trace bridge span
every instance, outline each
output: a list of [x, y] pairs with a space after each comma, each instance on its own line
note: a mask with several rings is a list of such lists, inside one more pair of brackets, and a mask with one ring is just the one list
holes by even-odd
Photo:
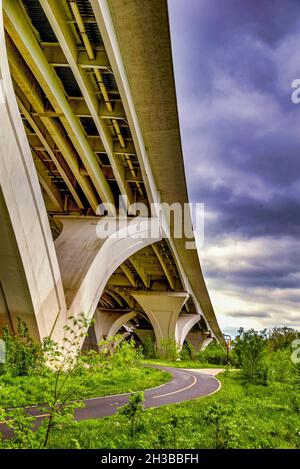
[[[202, 273], [193, 233], [184, 169], [172, 61], [167, 4], [164, 0], [0, 0], [0, 318], [0, 331], [5, 325], [15, 331], [18, 316], [25, 320], [37, 341], [48, 335], [61, 344], [68, 318], [82, 313], [95, 320], [83, 347], [96, 347], [100, 339], [119, 333], [134, 335], [141, 343], [149, 336], [160, 346], [168, 339], [175, 339], [180, 347], [187, 340], [198, 350], [213, 340], [223, 341]], [[183, 216], [184, 228], [178, 236], [178, 215]]]

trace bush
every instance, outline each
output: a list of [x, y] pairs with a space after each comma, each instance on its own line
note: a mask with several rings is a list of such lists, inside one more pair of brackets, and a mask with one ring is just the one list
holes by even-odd
[[113, 337], [109, 337], [99, 343], [99, 361], [106, 363], [106, 365], [111, 367], [126, 368], [136, 366], [142, 355], [142, 351], [139, 347], [137, 350], [134, 339], [126, 340], [122, 340], [123, 338], [121, 334], [119, 334]]
[[158, 350], [158, 355], [159, 355], [163, 358], [168, 360], [175, 361], [179, 358], [179, 349], [178, 345], [175, 340], [171, 339], [166, 339], [161, 342], [161, 346], [159, 352]]
[[209, 363], [219, 365], [226, 365], [227, 363], [227, 352], [225, 348], [221, 345], [218, 343], [214, 341], [214, 342], [210, 343], [204, 350], [199, 352], [197, 357], [200, 362], [205, 363]]
[[262, 362], [262, 370], [261, 374], [262, 378], [264, 384], [269, 384], [273, 382], [289, 383], [293, 382], [294, 378], [297, 373], [296, 368], [291, 359], [291, 350], [288, 348], [284, 348], [284, 349], [266, 353]]
[[125, 405], [119, 410], [119, 414], [127, 417], [130, 423], [130, 432], [131, 438], [133, 438], [137, 429], [138, 422], [142, 412], [144, 411], [144, 407], [143, 403], [144, 399], [144, 392], [137, 392], [130, 395], [129, 403]]
[[151, 337], [150, 336], [146, 336], [144, 340], [142, 345], [143, 353], [144, 358], [148, 359], [151, 358], [155, 358], [155, 345]]
[[235, 340], [234, 348], [239, 364], [242, 369], [244, 375], [249, 381], [253, 382], [257, 379], [259, 379], [263, 376], [264, 381], [266, 378], [265, 356], [266, 352], [266, 331], [258, 332], [252, 329], [246, 331], [242, 328], [238, 331], [238, 335]]
[[181, 360], [186, 361], [188, 361], [192, 359], [193, 352], [192, 347], [189, 343], [184, 343], [181, 350], [179, 355]]
[[42, 346], [36, 343], [32, 338], [25, 322], [18, 317], [17, 331], [15, 334], [11, 333], [7, 327], [3, 329], [3, 337], [5, 345], [6, 359], [4, 366], [2, 366], [3, 371], [11, 373], [14, 376], [26, 376], [36, 371], [44, 366], [45, 362], [43, 350]]

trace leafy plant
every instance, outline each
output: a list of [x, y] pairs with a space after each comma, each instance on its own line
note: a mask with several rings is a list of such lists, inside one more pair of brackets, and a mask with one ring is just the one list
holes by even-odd
[[215, 341], [213, 341], [202, 351], [198, 353], [197, 357], [201, 362], [205, 363], [209, 363], [217, 365], [226, 365], [227, 363], [227, 353], [224, 347]]
[[221, 402], [217, 402], [209, 406], [208, 406], [203, 415], [204, 419], [208, 425], [212, 427], [213, 431], [214, 447], [216, 449], [223, 449], [228, 447], [232, 431], [236, 428], [231, 420], [233, 412], [233, 408], [230, 404], [226, 404]]
[[166, 339], [161, 342], [161, 344], [160, 348], [157, 353], [158, 353], [158, 355], [165, 359], [170, 359], [168, 360], [174, 361], [178, 359], [179, 357], [179, 347], [176, 341], [172, 339]]
[[127, 417], [130, 423], [130, 433], [132, 439], [135, 434], [140, 416], [144, 409], [144, 405], [142, 403], [144, 399], [144, 395], [143, 392], [135, 392], [137, 393], [132, 393], [128, 403], [119, 410], [119, 413]]
[[155, 345], [151, 337], [150, 336], [146, 336], [143, 342], [142, 346], [143, 350], [143, 354], [144, 358], [154, 358], [155, 356]]
[[191, 360], [193, 355], [193, 351], [192, 346], [188, 343], [184, 343], [181, 350], [179, 355], [181, 360], [186, 361]]
[[40, 368], [45, 364], [42, 346], [34, 341], [29, 332], [27, 324], [19, 317], [17, 319], [17, 329], [16, 333], [11, 333], [6, 326], [3, 330], [3, 338], [5, 345], [6, 360], [2, 371], [7, 371], [14, 376], [26, 376]]
[[237, 356], [244, 375], [248, 379], [253, 383], [257, 377], [261, 377], [265, 370], [264, 367], [264, 358], [266, 350], [266, 331], [258, 332], [252, 329], [246, 331], [242, 328], [240, 328], [234, 344], [234, 349]]

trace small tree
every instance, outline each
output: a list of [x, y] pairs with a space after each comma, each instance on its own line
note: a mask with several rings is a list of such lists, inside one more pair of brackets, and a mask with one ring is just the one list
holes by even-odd
[[119, 413], [127, 417], [130, 423], [130, 433], [132, 438], [134, 437], [139, 419], [144, 409], [144, 405], [142, 403], [144, 400], [144, 392], [135, 392], [137, 393], [132, 393], [128, 403], [119, 410]]
[[299, 332], [291, 328], [287, 327], [275, 327], [268, 332], [267, 342], [268, 350], [271, 352], [285, 349], [289, 349], [292, 343], [295, 339], [299, 338], [300, 334]]
[[252, 382], [254, 382], [255, 378], [260, 376], [262, 372], [263, 368], [263, 363], [266, 350], [266, 330], [258, 332], [252, 329], [246, 331], [242, 328], [238, 330], [238, 334], [235, 340], [234, 350], [238, 358], [239, 364], [241, 367], [244, 375]]
[[178, 429], [180, 422], [180, 418], [177, 416], [179, 415], [173, 415], [173, 417], [171, 419], [170, 424], [172, 429], [173, 443], [175, 449], [177, 445], [177, 427]]

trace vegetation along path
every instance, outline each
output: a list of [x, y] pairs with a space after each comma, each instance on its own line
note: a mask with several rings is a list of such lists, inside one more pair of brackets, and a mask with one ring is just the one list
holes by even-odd
[[[169, 372], [172, 376], [170, 381], [160, 386], [146, 390], [144, 394], [145, 398], [144, 404], [146, 408], [157, 407], [164, 405], [182, 402], [209, 395], [219, 390], [221, 383], [213, 376], [224, 370], [222, 369], [213, 369], [209, 370], [201, 369], [183, 369], [171, 367], [155, 365], [155, 368]], [[111, 415], [117, 412], [118, 408], [128, 403], [130, 393], [124, 393], [122, 394], [91, 398], [84, 400], [85, 407], [75, 409], [75, 420], [81, 420], [103, 417]], [[39, 406], [27, 407], [28, 414], [35, 416], [40, 420], [47, 416], [47, 413], [41, 413]], [[12, 433], [2, 424], [0, 428], [4, 437]]]
[[[155, 388], [146, 390], [144, 394], [145, 398], [144, 404], [146, 408], [154, 407], [158, 407], [163, 405], [177, 403], [193, 399], [211, 394], [220, 388], [220, 383], [215, 377], [200, 370], [190, 370], [161, 366], [155, 366], [155, 367], [168, 372], [172, 374], [172, 379], [165, 384]], [[80, 409], [76, 409], [75, 414], [76, 419], [79, 420], [102, 417], [111, 415], [115, 413], [119, 407], [128, 403], [129, 394], [121, 394], [117, 395], [85, 400], [85, 407]], [[213, 375], [215, 372], [224, 370], [213, 370]]]

